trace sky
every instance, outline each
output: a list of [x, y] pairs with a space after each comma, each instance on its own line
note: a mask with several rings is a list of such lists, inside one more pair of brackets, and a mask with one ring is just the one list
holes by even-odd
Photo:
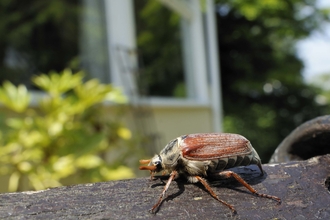
[[[297, 51], [298, 55], [304, 63], [305, 67], [303, 71], [303, 75], [306, 82], [311, 82], [315, 76], [326, 73], [330, 73], [330, 24], [324, 24], [321, 31], [316, 32], [312, 33], [309, 37], [301, 41], [297, 45]], [[330, 0], [318, 0], [318, 7], [330, 7]]]

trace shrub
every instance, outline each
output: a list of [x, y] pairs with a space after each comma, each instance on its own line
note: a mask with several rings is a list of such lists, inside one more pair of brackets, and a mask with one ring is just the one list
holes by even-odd
[[59, 74], [52, 72], [47, 75], [43, 74], [32, 79], [33, 84], [44, 91], [36, 106], [30, 107], [31, 95], [24, 85], [15, 86], [9, 82], [5, 82], [0, 89], [0, 101], [8, 110], [0, 116], [0, 175], [9, 175], [9, 191], [15, 191], [32, 188], [36, 190], [59, 186], [68, 181], [71, 183], [99, 181], [132, 177], [134, 173], [126, 166], [120, 165], [122, 158], [114, 159], [109, 163], [106, 162], [106, 154], [111, 149], [118, 148], [122, 142], [127, 141], [131, 138], [131, 133], [115, 115], [110, 116], [103, 104], [110, 102], [117, 103], [125, 103], [125, 98], [119, 89], [100, 83], [95, 79], [84, 82], [82, 72], [73, 74], [67, 69]]

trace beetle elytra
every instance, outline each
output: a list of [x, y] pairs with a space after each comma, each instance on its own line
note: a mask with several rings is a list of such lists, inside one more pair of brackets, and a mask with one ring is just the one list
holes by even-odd
[[275, 196], [258, 193], [255, 189], [242, 179], [239, 175], [232, 171], [225, 170], [234, 167], [255, 164], [259, 167], [262, 176], [264, 174], [259, 156], [248, 140], [244, 137], [238, 134], [222, 133], [199, 133], [181, 136], [169, 142], [161, 152], [150, 159], [146, 160], [140, 160], [140, 163], [146, 165], [140, 166], [140, 170], [149, 170], [151, 173], [151, 179], [153, 179], [154, 174], [158, 172], [168, 172], [170, 176], [156, 204], [151, 208], [151, 212], [156, 212], [160, 205], [172, 181], [180, 175], [184, 176], [192, 183], [200, 182], [214, 198], [228, 207], [235, 213], [237, 213], [233, 206], [222, 200], [216, 195], [204, 178], [215, 174], [226, 178], [233, 177], [251, 192], [258, 196], [275, 200], [280, 203], [281, 199]]

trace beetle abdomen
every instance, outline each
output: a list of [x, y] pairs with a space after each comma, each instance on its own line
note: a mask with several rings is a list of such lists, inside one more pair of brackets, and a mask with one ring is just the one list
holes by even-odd
[[209, 167], [208, 171], [211, 172], [216, 171], [220, 171], [231, 168], [239, 166], [246, 166], [252, 164], [259, 164], [261, 163], [259, 157], [255, 157], [255, 155], [250, 155], [236, 156], [225, 158], [223, 158], [212, 160], [209, 166]]

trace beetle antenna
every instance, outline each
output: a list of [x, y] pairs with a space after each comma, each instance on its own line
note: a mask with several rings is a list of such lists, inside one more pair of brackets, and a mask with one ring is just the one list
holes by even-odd
[[139, 160], [139, 163], [142, 164], [146, 164], [150, 163], [151, 159], [146, 159], [148, 160]]
[[158, 168], [155, 166], [140, 166], [139, 169], [141, 170], [145, 170], [154, 171]]

